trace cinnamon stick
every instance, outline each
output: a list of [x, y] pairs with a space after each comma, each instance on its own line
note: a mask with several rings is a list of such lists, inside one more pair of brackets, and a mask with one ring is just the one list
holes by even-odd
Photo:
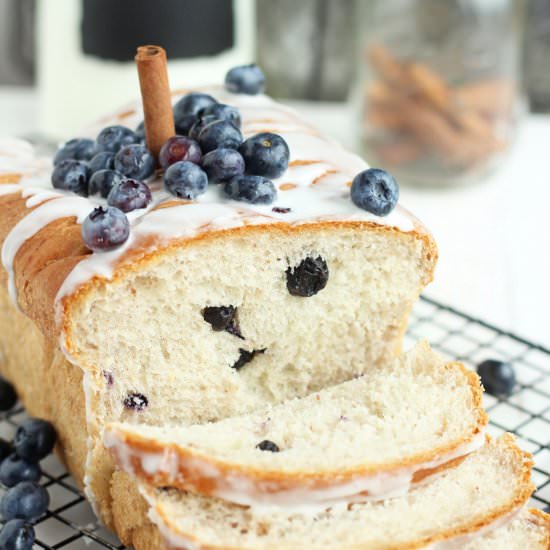
[[137, 67], [143, 105], [146, 140], [148, 149], [157, 157], [161, 147], [169, 138], [175, 135], [175, 129], [171, 101], [170, 89], [168, 80], [166, 52], [162, 47], [151, 45], [138, 47], [135, 59]]

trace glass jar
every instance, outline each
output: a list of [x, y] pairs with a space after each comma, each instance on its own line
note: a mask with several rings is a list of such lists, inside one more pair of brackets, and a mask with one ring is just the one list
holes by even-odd
[[520, 0], [371, 0], [358, 3], [358, 20], [361, 34], [359, 83], [356, 93], [364, 155], [371, 164], [383, 167], [409, 182], [438, 185], [475, 179], [499, 162], [512, 141], [524, 104], [520, 81], [520, 63], [523, 4]]

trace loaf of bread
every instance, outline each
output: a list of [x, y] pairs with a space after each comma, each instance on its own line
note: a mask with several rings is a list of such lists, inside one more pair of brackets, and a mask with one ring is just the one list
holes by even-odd
[[[136, 550], [191, 549], [413, 548], [432, 544], [484, 544], [482, 540], [543, 540], [548, 533], [547, 516], [530, 513], [511, 521], [531, 494], [530, 461], [507, 436], [482, 446], [485, 420], [477, 377], [457, 364], [447, 364], [424, 344], [398, 359], [410, 309], [424, 286], [432, 279], [437, 253], [434, 241], [422, 224], [399, 205], [385, 217], [368, 213], [350, 201], [351, 180], [367, 167], [363, 161], [322, 136], [294, 112], [262, 95], [246, 96], [211, 87], [207, 92], [240, 110], [244, 137], [268, 130], [283, 136], [291, 152], [287, 171], [273, 182], [278, 196], [273, 204], [251, 204], [223, 198], [215, 184], [193, 202], [169, 196], [158, 178], [150, 183], [153, 199], [150, 207], [129, 212], [130, 232], [126, 243], [108, 252], [92, 252], [84, 244], [80, 225], [103, 198], [81, 196], [51, 188], [49, 162], [36, 158], [28, 144], [14, 140], [0, 141], [0, 236], [3, 269], [0, 276], [0, 371], [13, 383], [30, 414], [52, 420], [59, 435], [58, 452], [103, 521]], [[302, 479], [329, 480], [320, 502], [302, 499], [303, 510], [293, 510], [274, 501], [246, 503], [234, 484], [231, 495], [217, 491], [206, 471], [214, 459], [222, 470], [240, 470], [261, 495], [302, 488]], [[409, 468], [400, 478], [399, 497], [363, 484], [339, 494], [335, 503], [324, 500], [345, 471], [392, 477], [401, 466]], [[158, 458], [139, 455], [140, 445], [148, 452], [153, 444], [162, 457], [196, 455], [201, 473], [194, 484], [186, 460], [159, 472]], [[88, 130], [92, 138], [106, 124], [137, 125], [143, 114], [132, 104]], [[258, 436], [238, 436], [243, 424], [268, 415], [282, 421], [264, 426]], [[296, 442], [295, 458], [284, 462], [286, 440]], [[266, 492], [264, 478], [280, 480]], [[117, 470], [112, 451], [126, 471]], [[221, 327], [216, 319], [222, 312], [226, 320]], [[318, 449], [305, 449], [318, 438]]]
[[366, 376], [331, 387], [303, 398], [263, 408], [253, 413], [216, 422], [187, 427], [116, 424], [107, 427], [105, 441], [122, 469], [148, 483], [158, 487], [175, 487], [245, 505], [276, 505], [287, 508], [325, 507], [335, 502], [357, 498], [381, 499], [407, 492], [410, 486], [455, 464], [457, 459], [483, 446], [487, 418], [481, 404], [482, 392], [478, 377], [458, 363], [447, 363], [424, 342], [400, 358], [387, 365], [373, 367]]
[[[279, 196], [274, 206], [254, 205], [222, 199], [214, 188], [197, 201], [167, 200], [162, 188], [153, 184], [154, 207], [131, 218], [130, 240], [113, 252], [91, 253], [83, 244], [80, 225], [100, 199], [64, 193], [50, 187], [50, 171], [41, 160], [31, 158], [28, 146], [14, 141], [2, 142], [2, 184], [0, 188], [0, 240], [2, 246], [2, 306], [0, 343], [5, 357], [1, 372], [14, 383], [31, 413], [51, 419], [58, 430], [64, 459], [107, 524], [112, 526], [110, 485], [113, 463], [101, 440], [106, 423], [121, 421], [144, 425], [189, 424], [214, 421], [316, 391], [365, 373], [399, 353], [409, 311], [418, 294], [432, 276], [437, 253], [434, 242], [423, 226], [400, 206], [383, 218], [356, 207], [349, 198], [349, 184], [356, 173], [366, 167], [363, 161], [323, 137], [291, 111], [265, 97], [231, 94], [220, 89], [208, 90], [219, 100], [239, 107], [244, 137], [260, 131], [275, 131], [285, 137], [290, 149], [289, 169], [275, 182]], [[288, 277], [307, 261], [319, 262], [325, 275], [324, 289], [309, 297], [290, 294]], [[205, 308], [223, 306], [234, 308], [238, 331], [216, 331], [204, 318]], [[133, 127], [141, 118], [140, 108], [132, 105], [100, 124], [120, 123]], [[50, 386], [64, 399], [51, 399], [43, 393]]]

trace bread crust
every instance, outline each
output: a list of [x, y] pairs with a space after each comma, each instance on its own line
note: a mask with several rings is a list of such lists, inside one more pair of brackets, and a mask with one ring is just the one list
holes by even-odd
[[[215, 496], [233, 488], [228, 480], [237, 478], [240, 486], [242, 479], [254, 494], [276, 494], [284, 491], [301, 490], [320, 490], [337, 486], [363, 477], [396, 473], [406, 468], [420, 467], [414, 473], [411, 483], [416, 483], [454, 464], [454, 458], [436, 467], [422, 467], [438, 458], [451, 455], [461, 447], [470, 444], [473, 439], [484, 431], [488, 421], [488, 417], [482, 406], [483, 389], [478, 376], [458, 362], [451, 362], [442, 367], [446, 369], [458, 369], [465, 378], [470, 389], [473, 407], [477, 421], [471, 432], [445, 445], [399, 460], [377, 464], [366, 464], [352, 468], [311, 471], [282, 471], [228, 463], [192, 448], [166, 443], [145, 438], [134, 432], [124, 430], [123, 426], [115, 424], [107, 426], [107, 431], [113, 432], [118, 442], [109, 449], [115, 461], [122, 467], [131, 466], [132, 473], [147, 484], [157, 487], [170, 486], [208, 496]], [[149, 472], [144, 469], [140, 457], [141, 453], [169, 457], [170, 472], [163, 471]], [[126, 465], [127, 457], [129, 452], [130, 464]], [[120, 452], [120, 444], [126, 448]], [[213, 471], [217, 472], [216, 476], [211, 475]]]
[[[489, 526], [500, 518], [513, 513], [525, 504], [534, 490], [534, 486], [531, 480], [531, 470], [533, 465], [532, 456], [516, 447], [514, 435], [504, 434], [499, 439], [510, 453], [514, 455], [514, 459], [521, 469], [519, 476], [519, 486], [512, 500], [473, 522], [452, 529], [448, 531], [406, 542], [406, 548], [411, 550], [423, 548], [429, 545], [467, 535]], [[223, 545], [224, 546], [206, 544], [200, 540], [193, 534], [181, 532], [160, 507], [156, 505], [154, 514], [167, 526], [175, 536], [188, 540], [191, 547], [200, 550], [242, 550], [242, 548]], [[364, 545], [358, 545], [341, 547], [335, 546], [333, 550], [373, 550]], [[405, 547], [401, 544], [384, 546], [384, 550], [401, 550]], [[293, 546], [284, 546], [278, 545], [279, 550], [301, 550]], [[183, 546], [171, 546], [169, 550], [188, 550]], [[536, 513], [540, 520], [548, 522], [543, 513]]]
[[83, 487], [85, 464], [87, 453], [87, 433], [85, 403], [82, 380], [82, 371], [67, 361], [56, 345], [47, 339], [32, 320], [16, 309], [6, 291], [0, 287], [0, 355], [4, 360], [0, 362], [0, 373], [15, 386], [19, 397], [29, 414], [49, 420], [55, 427], [58, 437], [56, 453], [71, 473], [80, 487]]
[[550, 514], [538, 509], [529, 509], [530, 516], [529, 521], [537, 527], [543, 528], [545, 530], [546, 534], [544, 542], [546, 545], [548, 550], [550, 550]]

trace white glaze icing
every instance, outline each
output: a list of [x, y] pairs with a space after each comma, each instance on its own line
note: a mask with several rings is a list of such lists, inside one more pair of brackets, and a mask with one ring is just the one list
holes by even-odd
[[[36, 156], [32, 145], [24, 140], [13, 138], [0, 138], [0, 176], [11, 174], [15, 176], [14, 181], [20, 178], [19, 183], [25, 185], [34, 182], [45, 181], [49, 186], [49, 172], [51, 172], [51, 160], [46, 158], [40, 158]], [[8, 181], [0, 185], [0, 195], [7, 193], [3, 186], [12, 182]]]
[[13, 264], [16, 255], [23, 243], [48, 224], [64, 217], [75, 216], [78, 223], [82, 223], [94, 207], [86, 198], [75, 196], [66, 196], [48, 201], [40, 205], [19, 221], [5, 239], [2, 249], [2, 262], [8, 274], [8, 289], [14, 303], [18, 303], [15, 286]]
[[[267, 482], [257, 481], [245, 475], [231, 471], [230, 467], [222, 471], [213, 464], [197, 457], [184, 460], [168, 445], [163, 452], [154, 453], [138, 451], [124, 443], [115, 429], [104, 433], [104, 445], [113, 451], [121, 467], [130, 474], [135, 474], [134, 462], [137, 458], [143, 471], [150, 475], [161, 473], [166, 474], [168, 486], [179, 477], [182, 465], [188, 470], [193, 470], [199, 478], [211, 480], [214, 487], [212, 496], [232, 503], [259, 508], [283, 508], [288, 511], [315, 513], [329, 506], [372, 500], [378, 500], [405, 495], [413, 485], [413, 476], [418, 472], [438, 467], [456, 458], [462, 457], [481, 448], [485, 441], [485, 434], [481, 431], [466, 443], [458, 446], [451, 452], [436, 456], [432, 459], [409, 466], [362, 476], [358, 476], [344, 483], [338, 482], [322, 488], [301, 487], [290, 489], [281, 489]], [[363, 493], [368, 492], [367, 497]]]

